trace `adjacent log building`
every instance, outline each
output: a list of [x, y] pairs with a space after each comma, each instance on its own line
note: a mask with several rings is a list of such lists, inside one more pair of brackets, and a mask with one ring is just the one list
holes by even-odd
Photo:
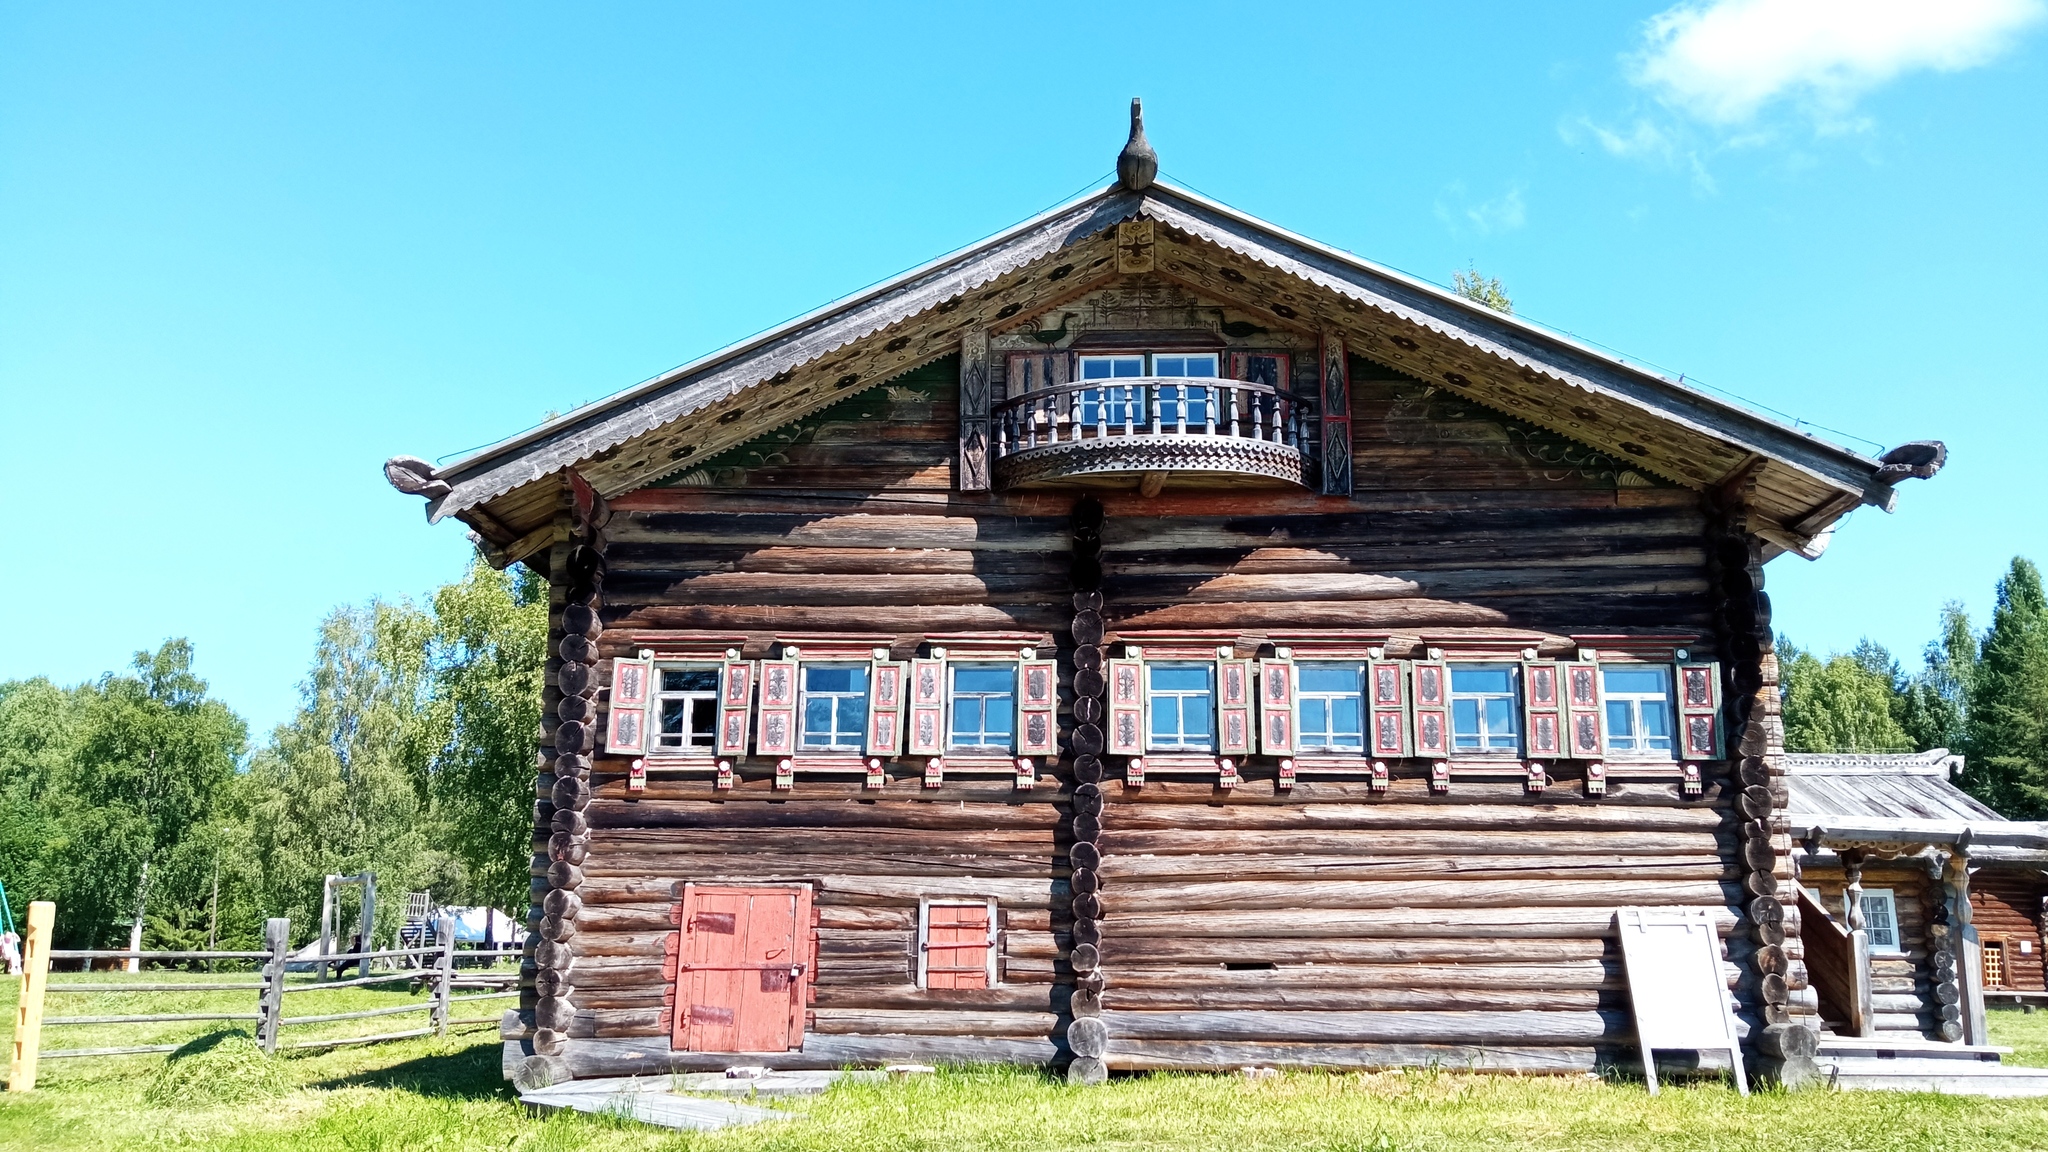
[[526, 563], [552, 581], [551, 643], [535, 809], [533, 952], [522, 1007], [505, 1022], [507, 1071], [524, 1081], [729, 1067], [1000, 1061], [1053, 1066], [1084, 1082], [1113, 1070], [1414, 1064], [1572, 1072], [1635, 1059], [1612, 918], [1626, 904], [1714, 908], [1748, 1046], [1767, 1069], [1811, 1053], [1819, 1005], [1805, 975], [1782, 770], [1765, 562], [1786, 551], [1818, 557], [1839, 518], [1940, 467], [1937, 443], [1865, 458], [1516, 319], [1162, 183], [1135, 118], [1116, 184], [971, 247], [446, 466], [395, 457], [388, 478], [469, 526], [496, 564]]

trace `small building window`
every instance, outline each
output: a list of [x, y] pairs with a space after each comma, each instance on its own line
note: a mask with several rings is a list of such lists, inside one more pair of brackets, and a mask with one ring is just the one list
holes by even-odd
[[996, 985], [994, 905], [988, 900], [931, 900], [923, 903], [920, 927], [919, 985], [928, 989], [985, 989]]
[[868, 668], [864, 665], [807, 665], [803, 665], [802, 715], [802, 747], [811, 750], [858, 751], [863, 749], [867, 714]]
[[714, 666], [663, 665], [657, 668], [656, 708], [658, 724], [656, 751], [710, 750], [715, 748], [720, 671]]
[[[1082, 392], [1080, 420], [1086, 426], [1105, 424], [1122, 426], [1149, 422], [1142, 389], [1131, 386], [1086, 389]], [[1145, 357], [1141, 355], [1095, 355], [1079, 357], [1079, 370], [1082, 381], [1092, 381], [1142, 377], [1145, 373]]]
[[2002, 988], [2006, 982], [2006, 972], [2004, 940], [1986, 940], [1981, 945], [1981, 963], [1983, 982], [1987, 988]]
[[1211, 751], [1215, 748], [1214, 731], [1213, 664], [1160, 664], [1147, 666], [1150, 712], [1150, 747], [1162, 750], [1190, 750]]
[[1673, 757], [1673, 734], [1670, 668], [1659, 665], [1605, 667], [1601, 669], [1608, 724], [1608, 749], [1617, 753], [1667, 759]]
[[1451, 665], [1451, 699], [1453, 752], [1513, 754], [1519, 752], [1519, 705], [1515, 669], [1507, 665]]
[[1363, 751], [1363, 669], [1360, 665], [1340, 663], [1301, 663], [1298, 673], [1299, 723], [1298, 746], [1302, 751]]
[[950, 747], [968, 749], [1008, 749], [1012, 747], [1016, 707], [1014, 666], [955, 665], [950, 668], [951, 680], [952, 718], [949, 739]]
[[1864, 928], [1869, 946], [1873, 952], [1898, 953], [1902, 950], [1896, 917], [1896, 909], [1893, 891], [1889, 889], [1877, 889], [1865, 888], [1862, 894]]

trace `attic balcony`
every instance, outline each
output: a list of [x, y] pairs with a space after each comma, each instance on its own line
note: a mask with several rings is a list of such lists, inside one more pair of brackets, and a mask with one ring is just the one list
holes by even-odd
[[1309, 487], [1308, 402], [1270, 385], [1206, 377], [1123, 377], [1058, 385], [1035, 390], [997, 404], [991, 416], [995, 482], [1003, 487], [1130, 477], [1154, 492], [1166, 475], [1197, 475], [1213, 481], [1279, 482]]

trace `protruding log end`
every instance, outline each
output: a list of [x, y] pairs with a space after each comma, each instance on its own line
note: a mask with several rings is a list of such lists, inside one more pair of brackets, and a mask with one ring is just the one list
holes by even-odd
[[389, 458], [383, 467], [385, 477], [392, 487], [403, 494], [418, 495], [430, 500], [439, 498], [452, 490], [447, 482], [433, 478], [434, 466], [421, 458], [400, 455]]
[[1131, 106], [1131, 129], [1129, 139], [1117, 158], [1117, 174], [1122, 187], [1131, 191], [1142, 191], [1151, 186], [1158, 172], [1158, 159], [1156, 153], [1145, 137], [1143, 126], [1141, 98], [1133, 98]]

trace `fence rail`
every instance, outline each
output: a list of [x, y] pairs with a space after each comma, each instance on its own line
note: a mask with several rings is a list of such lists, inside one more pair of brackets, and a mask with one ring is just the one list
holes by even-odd
[[[50, 949], [55, 913], [53, 904], [38, 901], [30, 905], [25, 955], [25, 977], [18, 1005], [9, 1091], [33, 1090], [38, 1060], [165, 1053], [177, 1050], [182, 1044], [168, 1043], [41, 1050], [41, 1030], [46, 1027], [105, 1026], [222, 1021], [254, 1022], [259, 1043], [265, 1051], [316, 1049], [446, 1034], [450, 1028], [496, 1023], [498, 1017], [454, 1017], [453, 1009], [467, 1003], [519, 996], [516, 990], [456, 996], [455, 989], [478, 986], [481, 973], [459, 975], [458, 960], [480, 959], [492, 962], [522, 954], [520, 948], [493, 948], [457, 953], [452, 919], [437, 921], [432, 945], [355, 952], [297, 960], [289, 952], [289, 920], [280, 917], [266, 921], [264, 951], [150, 951], [127, 949]], [[260, 979], [195, 983], [154, 982], [115, 984], [75, 982], [49, 983], [50, 961], [102, 959], [150, 961], [261, 960]], [[45, 997], [50, 994], [211, 992], [254, 991], [257, 1003], [253, 1012], [174, 1012], [79, 1015], [44, 1015]], [[419, 1003], [337, 1012], [284, 1015], [284, 995], [406, 982], [426, 983], [432, 995]], [[287, 1028], [426, 1013], [423, 1027], [370, 1035], [285, 1041], [280, 1034]], [[322, 977], [311, 982], [287, 982], [288, 971], [310, 961]], [[325, 979], [327, 973], [344, 964], [355, 964], [362, 975], [349, 979]], [[378, 962], [412, 961], [419, 966], [374, 973], [370, 967]]]

